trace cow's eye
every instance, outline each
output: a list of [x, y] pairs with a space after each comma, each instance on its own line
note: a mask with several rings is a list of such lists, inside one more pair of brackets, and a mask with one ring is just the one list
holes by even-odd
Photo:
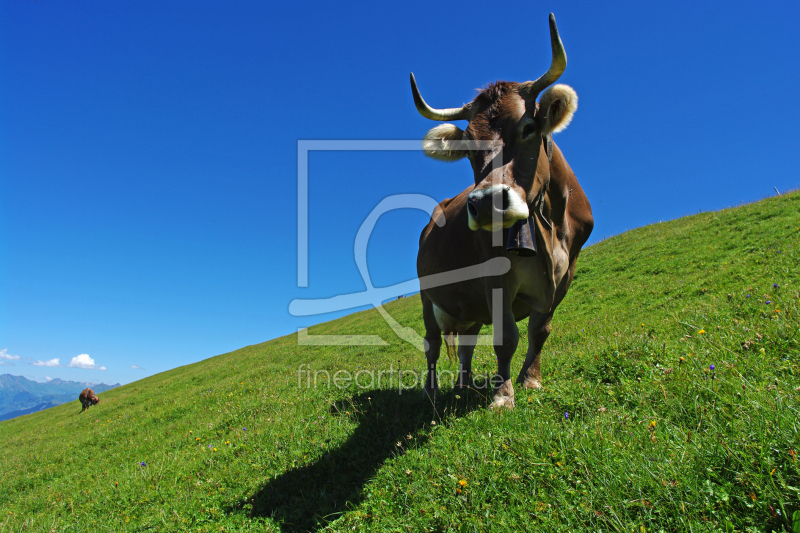
[[522, 134], [522, 139], [527, 139], [535, 133], [536, 129], [534, 124], [532, 123], [527, 123], [523, 129]]

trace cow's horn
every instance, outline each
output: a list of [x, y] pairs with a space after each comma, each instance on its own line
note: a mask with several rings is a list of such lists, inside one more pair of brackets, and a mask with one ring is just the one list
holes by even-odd
[[459, 119], [471, 120], [471, 112], [469, 104], [465, 104], [462, 108], [436, 109], [431, 107], [425, 102], [420, 93], [415, 80], [414, 74], [410, 73], [410, 80], [414, 101], [417, 109], [422, 116], [431, 120], [444, 121], [461, 120]]
[[566, 53], [558, 32], [554, 15], [552, 12], [549, 17], [550, 35], [551, 40], [552, 56], [551, 64], [547, 72], [535, 81], [530, 81], [520, 84], [519, 91], [520, 96], [526, 100], [535, 100], [541, 91], [555, 82], [559, 78], [566, 68], [567, 60]]

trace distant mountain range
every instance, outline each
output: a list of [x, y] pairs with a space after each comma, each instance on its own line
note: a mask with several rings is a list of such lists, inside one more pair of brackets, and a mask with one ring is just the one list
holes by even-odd
[[0, 421], [35, 412], [77, 399], [81, 391], [88, 387], [98, 394], [121, 385], [118, 383], [113, 385], [68, 381], [56, 378], [45, 383], [41, 383], [19, 376], [4, 374], [0, 376]]

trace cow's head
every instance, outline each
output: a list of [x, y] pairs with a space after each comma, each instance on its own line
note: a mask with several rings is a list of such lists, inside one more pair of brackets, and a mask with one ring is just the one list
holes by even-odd
[[444, 109], [432, 109], [423, 99], [411, 74], [412, 91], [417, 109], [425, 117], [437, 121], [469, 120], [468, 126], [463, 130], [452, 124], [444, 124], [431, 129], [423, 140], [424, 152], [430, 157], [445, 161], [454, 161], [468, 157], [473, 168], [475, 187], [468, 197], [469, 227], [473, 230], [483, 229], [492, 231], [512, 226], [515, 221], [527, 219], [541, 201], [549, 180], [550, 172], [546, 149], [547, 135], [566, 129], [577, 107], [577, 95], [573, 89], [563, 84], [551, 86], [560, 76], [566, 68], [566, 53], [560, 39], [553, 14], [550, 14], [550, 29], [552, 56], [551, 67], [538, 80], [521, 83], [497, 82], [487, 87], [471, 102], [460, 108]]
[[92, 406], [93, 405], [97, 405], [100, 401], [100, 400], [97, 396], [93, 396], [91, 399]]

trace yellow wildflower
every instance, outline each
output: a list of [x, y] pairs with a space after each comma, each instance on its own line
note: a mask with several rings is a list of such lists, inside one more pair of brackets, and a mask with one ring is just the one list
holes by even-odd
[[467, 485], [467, 481], [463, 479], [461, 480], [459, 480], [458, 483], [461, 487], [465, 487]]
[[698, 331], [698, 334], [703, 334], [707, 332], [703, 329], [702, 329]]

